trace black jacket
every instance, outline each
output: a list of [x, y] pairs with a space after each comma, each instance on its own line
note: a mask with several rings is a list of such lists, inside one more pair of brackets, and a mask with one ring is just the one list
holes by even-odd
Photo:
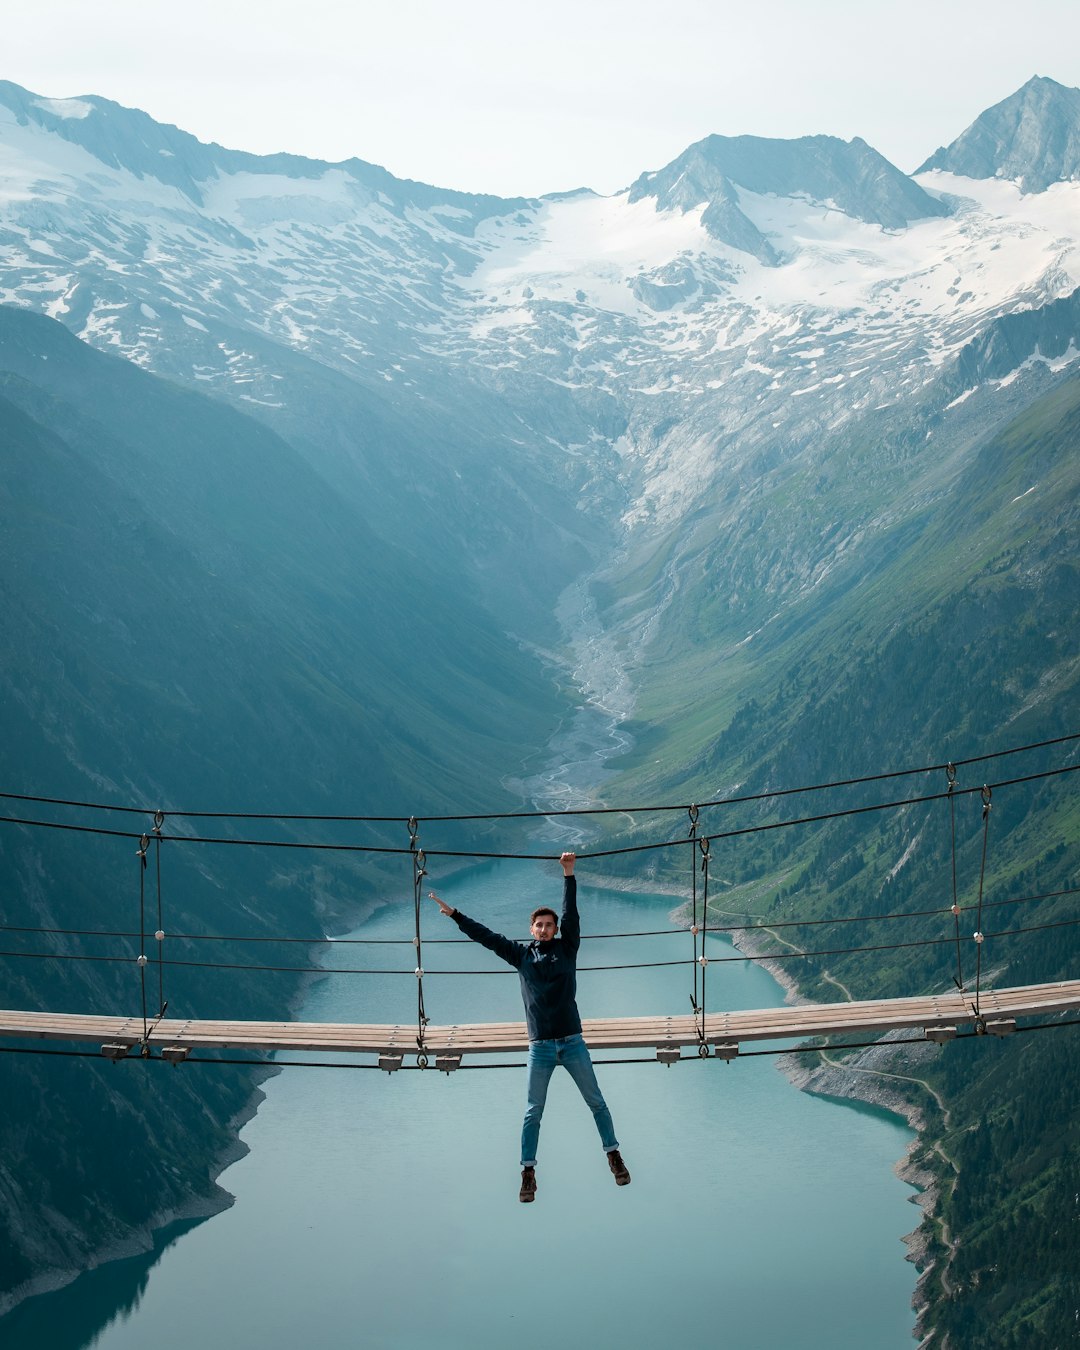
[[518, 970], [530, 1041], [564, 1038], [581, 1032], [581, 1022], [576, 1003], [576, 963], [580, 940], [580, 923], [576, 901], [576, 879], [572, 875], [564, 878], [563, 908], [559, 935], [547, 942], [517, 942], [493, 931], [458, 911], [452, 916], [460, 929], [471, 939], [486, 947]]

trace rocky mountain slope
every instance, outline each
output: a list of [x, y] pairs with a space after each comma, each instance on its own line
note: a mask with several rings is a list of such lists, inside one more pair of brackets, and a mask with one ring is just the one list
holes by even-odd
[[1065, 88], [1049, 78], [1035, 76], [1017, 92], [985, 112], [949, 146], [938, 149], [916, 173], [940, 170], [976, 179], [998, 178], [1017, 182], [1024, 193], [1041, 193], [1057, 183], [1076, 181], [1080, 174], [1080, 90]]
[[[409, 539], [379, 540], [297, 452], [259, 422], [81, 343], [54, 320], [0, 306], [0, 442], [5, 470], [0, 505], [0, 703], [4, 726], [0, 771], [6, 790], [121, 806], [385, 814], [397, 804], [402, 821], [378, 842], [405, 847], [409, 812], [517, 802], [499, 781], [517, 762], [514, 747], [544, 741], [561, 712], [560, 699], [544, 669], [478, 607], [463, 579], [434, 577], [413, 560]], [[235, 1148], [234, 1123], [251, 1111], [252, 1071], [225, 1070], [210, 1083], [186, 1076], [149, 1076], [87, 1060], [5, 1054], [0, 1065], [8, 1101], [20, 1103], [1, 1123], [0, 1302], [61, 1280], [102, 1258], [147, 1246], [150, 1222], [221, 1206], [212, 1176]], [[0, 921], [5, 927], [2, 1006], [106, 1010], [127, 1016], [141, 1004], [136, 966], [140, 876], [133, 835], [150, 828], [150, 817], [79, 813], [42, 803], [7, 803], [6, 815], [105, 830], [101, 837], [4, 824], [0, 831]], [[164, 846], [164, 925], [169, 932], [311, 935], [411, 888], [408, 870], [359, 856]], [[151, 1016], [166, 997], [174, 1010], [287, 1016], [308, 957], [302, 948], [216, 944], [207, 969], [205, 943], [169, 945], [167, 979], [150, 981]], [[304, 827], [249, 824], [261, 838], [297, 839]], [[199, 834], [196, 823], [172, 816], [165, 834]], [[356, 833], [324, 825], [326, 843], [356, 842]], [[244, 836], [242, 822], [221, 822], [227, 837]]]

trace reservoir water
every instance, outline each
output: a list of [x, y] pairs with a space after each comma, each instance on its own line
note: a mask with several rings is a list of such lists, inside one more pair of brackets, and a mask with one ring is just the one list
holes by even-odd
[[[633, 1181], [616, 1188], [587, 1111], [565, 1073], [553, 1078], [541, 1139], [536, 1203], [518, 1204], [518, 1147], [524, 1092], [524, 1068], [385, 1073], [334, 1068], [289, 1068], [265, 1084], [266, 1100], [242, 1134], [251, 1151], [220, 1178], [237, 1203], [206, 1222], [174, 1228], [151, 1256], [111, 1263], [58, 1292], [28, 1301], [0, 1324], [5, 1350], [218, 1350], [288, 1350], [354, 1346], [409, 1350], [485, 1350], [616, 1346], [629, 1350], [721, 1344], [735, 1350], [897, 1350], [912, 1345], [914, 1273], [899, 1239], [919, 1221], [909, 1188], [892, 1173], [912, 1134], [896, 1117], [811, 1097], [790, 1086], [771, 1057], [699, 1061], [695, 1056], [669, 1068], [648, 1062], [597, 1067]], [[691, 975], [688, 966], [591, 972], [586, 967], [689, 957], [690, 935], [677, 931], [656, 937], [591, 939], [582, 944], [579, 1001], [584, 1017], [688, 1011]], [[425, 977], [427, 1014], [435, 1022], [521, 1019], [517, 975], [473, 943], [431, 944], [426, 938], [460, 936], [432, 907], [425, 915], [424, 967], [484, 972]], [[555, 864], [497, 863], [462, 874], [439, 889], [446, 899], [498, 930], [526, 937], [529, 910], [538, 903], [560, 904], [561, 874]], [[312, 987], [301, 1015], [308, 1020], [406, 1021], [415, 1017], [416, 987], [411, 975], [327, 975]], [[582, 866], [580, 901], [585, 935], [668, 929], [671, 899], [593, 889]], [[742, 960], [708, 966], [709, 1008], [776, 1006], [783, 996], [769, 974]], [[325, 963], [398, 969], [415, 964], [411, 947], [334, 945]], [[366, 939], [411, 937], [411, 906], [384, 908], [352, 936]], [[710, 955], [732, 955], [719, 938]], [[176, 1072], [215, 1072], [193, 1064]]]

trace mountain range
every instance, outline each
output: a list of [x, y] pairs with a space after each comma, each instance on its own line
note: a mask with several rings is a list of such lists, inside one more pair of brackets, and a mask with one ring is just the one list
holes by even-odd
[[[470, 197], [403, 182], [356, 160], [333, 166], [284, 156], [257, 158], [207, 145], [98, 98], [53, 101], [0, 85], [6, 191], [0, 238], [6, 268], [2, 299], [46, 312], [92, 345], [230, 402], [286, 435], [341, 489], [353, 492], [372, 464], [401, 478], [403, 467], [378, 462], [378, 447], [402, 435], [414, 441], [408, 466], [447, 510], [419, 510], [419, 519], [454, 550], [462, 484], [498, 462], [525, 494], [575, 491], [594, 531], [615, 527], [618, 546], [644, 547], [719, 485], [761, 460], [796, 461], [802, 446], [857, 419], [898, 408], [951, 371], [966, 346], [1000, 316], [1040, 308], [1073, 293], [1080, 264], [1076, 179], [1067, 131], [1076, 101], [1054, 82], [1037, 79], [983, 119], [1030, 122], [1039, 109], [1047, 133], [1035, 156], [1054, 184], [1036, 193], [998, 175], [1004, 152], [967, 178], [940, 160], [915, 182], [863, 143], [815, 137], [789, 142], [711, 136], [613, 199], [585, 192], [529, 202]], [[1054, 378], [1074, 357], [1066, 335], [1022, 354], [1015, 379]], [[937, 410], [945, 437], [972, 416], [968, 401], [1008, 390], [1012, 368], [993, 382], [959, 390]], [[456, 550], [482, 590], [490, 590], [503, 567], [478, 569]], [[417, 518], [410, 514], [377, 512], [384, 533]]]
[[[667, 796], [683, 801], [970, 755], [1076, 731], [1076, 508], [1080, 346], [1080, 92], [1037, 76], [907, 176], [862, 140], [708, 136], [610, 198], [582, 191], [509, 201], [407, 182], [356, 158], [336, 164], [223, 149], [94, 95], [55, 100], [0, 82], [0, 425], [3, 429], [3, 779], [15, 793], [222, 808], [418, 815]], [[41, 1138], [22, 1167], [0, 1161], [6, 1275], [0, 1306], [138, 1243], [165, 1217], [223, 1203], [211, 1183], [251, 1102], [249, 1079], [225, 1077], [209, 1106], [177, 1076], [169, 1145], [180, 1166], [156, 1204], [140, 1203], [138, 1181], [104, 1167], [91, 1199], [48, 1142], [74, 1127], [59, 1087], [67, 1074], [134, 1133], [94, 1140], [102, 1155], [158, 1131], [156, 1097], [98, 1065], [0, 1064]], [[190, 918], [252, 917], [266, 930], [345, 922], [399, 887], [386, 869], [329, 864], [324, 871], [177, 860]], [[804, 873], [808, 903], [864, 905], [881, 894], [881, 867], [933, 852], [922, 834], [883, 827], [869, 844], [830, 833], [735, 864], [730, 878], [769, 913]], [[3, 888], [64, 929], [88, 912], [107, 928], [112, 899], [88, 879], [79, 855], [9, 826], [0, 835]], [[1000, 854], [1067, 888], [1077, 873], [1076, 809], [1043, 795]], [[107, 971], [57, 976], [27, 960], [0, 974], [9, 1006], [125, 1002], [125, 987]], [[926, 1282], [923, 1330], [987, 1327], [974, 1272], [967, 1295]], [[286, 1006], [301, 982], [284, 978], [270, 991], [242, 978], [230, 993], [250, 1008]], [[607, 728], [571, 776], [562, 760], [586, 717]], [[978, 1073], [956, 1074], [955, 1100], [982, 1110]], [[1035, 969], [1057, 979], [1076, 950], [1071, 938]], [[183, 993], [203, 1005], [222, 993], [195, 973]], [[839, 977], [872, 991], [876, 975], [853, 960]], [[1000, 1345], [1032, 1329], [999, 1314]], [[816, 998], [837, 996], [809, 966], [803, 984]], [[104, 843], [93, 854], [109, 877], [120, 865]], [[828, 881], [830, 849], [853, 860]]]

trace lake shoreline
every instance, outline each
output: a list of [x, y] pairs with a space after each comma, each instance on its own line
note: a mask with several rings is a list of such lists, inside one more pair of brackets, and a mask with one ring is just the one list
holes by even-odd
[[[879, 1045], [855, 1053], [843, 1065], [821, 1061], [812, 1067], [804, 1062], [805, 1053], [790, 1051], [778, 1056], [777, 1063], [782, 1073], [801, 1091], [833, 1101], [852, 1101], [886, 1111], [904, 1120], [916, 1136], [894, 1166], [894, 1175], [914, 1189], [910, 1200], [920, 1209], [920, 1224], [900, 1238], [907, 1250], [905, 1259], [915, 1265], [919, 1273], [912, 1299], [916, 1336], [928, 1305], [924, 1290], [932, 1270], [931, 1241], [925, 1223], [933, 1217], [939, 1190], [937, 1178], [914, 1160], [924, 1141], [928, 1125], [927, 1114], [906, 1095], [884, 1080], [890, 1071], [876, 1066], [875, 1060], [889, 1056], [893, 1063], [899, 1056], [909, 1065], [923, 1055], [934, 1053], [934, 1047], [890, 1047], [887, 1037]], [[736, 950], [766, 970], [784, 992], [784, 1001], [789, 1007], [809, 1003], [784, 962], [762, 953], [760, 940], [746, 928], [731, 932], [720, 928]], [[689, 925], [684, 889], [674, 884], [651, 879], [649, 892], [681, 898], [670, 914], [673, 922]], [[637, 890], [637, 885], [616, 881], [597, 888], [621, 892]]]
[[[208, 1219], [228, 1210], [235, 1202], [235, 1196], [216, 1181], [227, 1168], [247, 1155], [250, 1149], [240, 1136], [243, 1129], [255, 1116], [265, 1097], [260, 1085], [255, 1085], [244, 1108], [229, 1122], [228, 1129], [233, 1132], [233, 1139], [215, 1156], [210, 1165], [210, 1188], [206, 1193], [190, 1196], [184, 1204], [156, 1211], [121, 1237], [98, 1248], [88, 1254], [93, 1259], [77, 1267], [55, 1267], [4, 1293], [0, 1300], [0, 1320], [30, 1299], [64, 1289], [85, 1274], [111, 1262], [144, 1255], [154, 1250], [158, 1234], [175, 1223]], [[272, 1068], [263, 1078], [272, 1076]]]

